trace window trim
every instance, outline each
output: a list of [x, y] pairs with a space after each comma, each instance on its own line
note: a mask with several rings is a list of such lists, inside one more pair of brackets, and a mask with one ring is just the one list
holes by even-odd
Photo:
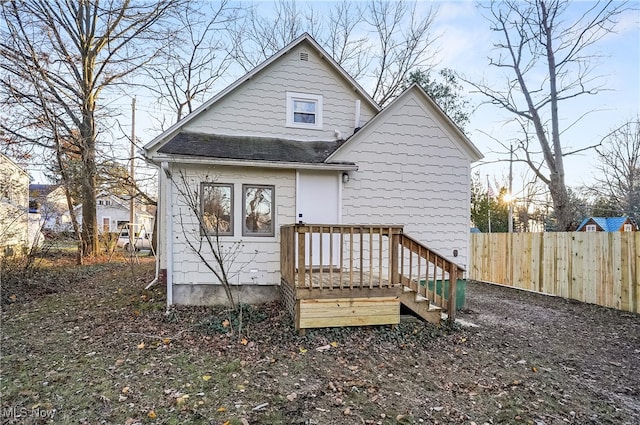
[[633, 227], [632, 224], [628, 223], [625, 223], [623, 226], [623, 231], [626, 232], [631, 232]]
[[[235, 211], [234, 200], [234, 183], [203, 182], [200, 183], [200, 184], [200, 214], [203, 221], [200, 231], [201, 235], [220, 236], [234, 236], [234, 215]], [[204, 192], [206, 186], [213, 187], [224, 187], [230, 189], [230, 196], [229, 203], [230, 201], [229, 226], [230, 230], [226, 232], [220, 231], [216, 233], [215, 229], [208, 230], [205, 226], [206, 224], [204, 221], [205, 214], [204, 207]]]
[[[323, 126], [323, 104], [322, 95], [318, 95], [295, 92], [286, 92], [286, 127], [313, 129], [321, 130]], [[315, 118], [315, 123], [303, 123], [295, 122], [294, 117], [294, 101], [312, 102], [316, 104]]]
[[585, 227], [585, 231], [588, 232], [596, 232], [597, 230], [597, 226], [594, 224], [587, 224]]
[[[110, 232], [111, 230], [111, 217], [109, 216], [102, 216], [101, 219], [101, 233]], [[107, 220], [107, 228], [105, 231], [105, 220]]]
[[[242, 236], [251, 237], [275, 237], [275, 224], [276, 216], [274, 208], [275, 204], [276, 192], [275, 185], [253, 184], [242, 184], [242, 218]], [[246, 193], [248, 188], [265, 188], [271, 190], [271, 231], [267, 233], [258, 233], [249, 231], [246, 225]]]

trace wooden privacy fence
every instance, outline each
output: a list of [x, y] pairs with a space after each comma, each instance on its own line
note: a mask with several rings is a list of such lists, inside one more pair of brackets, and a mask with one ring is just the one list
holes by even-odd
[[555, 295], [636, 313], [640, 312], [640, 232], [589, 232], [551, 233], [512, 233], [472, 234], [470, 242], [470, 262], [469, 279], [501, 284], [517, 288]]

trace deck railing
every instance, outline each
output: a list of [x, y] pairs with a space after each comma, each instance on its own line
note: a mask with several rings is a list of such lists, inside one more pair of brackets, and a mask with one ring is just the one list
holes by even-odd
[[379, 288], [400, 286], [397, 258], [398, 240], [402, 232], [402, 226], [370, 225], [335, 225], [313, 224], [298, 224], [281, 226], [281, 272], [283, 279], [297, 288], [318, 289], [334, 289]]
[[458, 266], [414, 239], [404, 234], [402, 226], [374, 225], [293, 224], [281, 226], [281, 274], [285, 283], [299, 290], [386, 288], [406, 286], [418, 295], [427, 299], [433, 304], [447, 310], [451, 320], [455, 319], [456, 301], [456, 283], [463, 270]]
[[428, 299], [430, 303], [447, 310], [449, 320], [455, 320], [456, 306], [456, 289], [457, 279], [461, 277], [464, 269], [407, 235], [403, 234], [399, 238], [399, 269], [402, 283], [420, 296]]

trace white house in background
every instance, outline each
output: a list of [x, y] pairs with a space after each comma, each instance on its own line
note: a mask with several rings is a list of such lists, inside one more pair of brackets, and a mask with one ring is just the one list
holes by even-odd
[[225, 302], [220, 286], [186, 243], [187, 236], [199, 239], [199, 232], [193, 233], [195, 216], [189, 213], [179, 189], [185, 189], [200, 196], [200, 206], [206, 215], [219, 223], [221, 243], [242, 242], [243, 250], [232, 266], [244, 302], [256, 302], [277, 298], [280, 282], [280, 226], [297, 223], [404, 225], [404, 232], [464, 267], [468, 259], [470, 202], [470, 164], [482, 158], [482, 154], [419, 86], [412, 85], [383, 110], [309, 35], [304, 34], [146, 145], [143, 150], [146, 158], [161, 169], [159, 185], [159, 262], [168, 287], [168, 304], [208, 304]]
[[0, 153], [0, 256], [19, 254], [25, 248], [29, 247], [29, 226], [30, 222], [28, 213], [29, 199], [29, 175], [25, 170], [4, 154]]
[[[124, 200], [105, 192], [100, 192], [96, 198], [96, 213], [99, 230], [100, 233], [107, 232], [119, 232], [130, 220], [130, 205], [128, 200]], [[154, 218], [140, 203], [136, 203], [134, 215], [134, 222], [136, 225], [136, 229], [142, 229], [147, 233], [152, 233]], [[78, 223], [81, 227], [82, 221], [82, 204], [75, 206], [74, 209]], [[67, 218], [70, 213], [66, 212]]]
[[69, 211], [65, 192], [63, 187], [59, 185], [39, 184], [29, 184], [29, 207], [30, 213], [39, 213], [43, 231], [52, 232], [68, 231], [72, 229], [69, 214], [64, 214]]

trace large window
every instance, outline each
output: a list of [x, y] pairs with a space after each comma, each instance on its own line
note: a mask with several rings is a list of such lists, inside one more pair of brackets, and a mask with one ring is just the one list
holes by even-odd
[[286, 94], [287, 110], [286, 125], [290, 127], [294, 127], [322, 129], [322, 96], [301, 93], [287, 92]]
[[231, 184], [209, 183], [201, 183], [201, 203], [203, 222], [207, 234], [220, 235], [233, 235], [233, 187]]
[[264, 185], [248, 185], [243, 185], [242, 195], [243, 193], [243, 236], [274, 236], [274, 221], [273, 200], [275, 196], [275, 190], [274, 186]]

